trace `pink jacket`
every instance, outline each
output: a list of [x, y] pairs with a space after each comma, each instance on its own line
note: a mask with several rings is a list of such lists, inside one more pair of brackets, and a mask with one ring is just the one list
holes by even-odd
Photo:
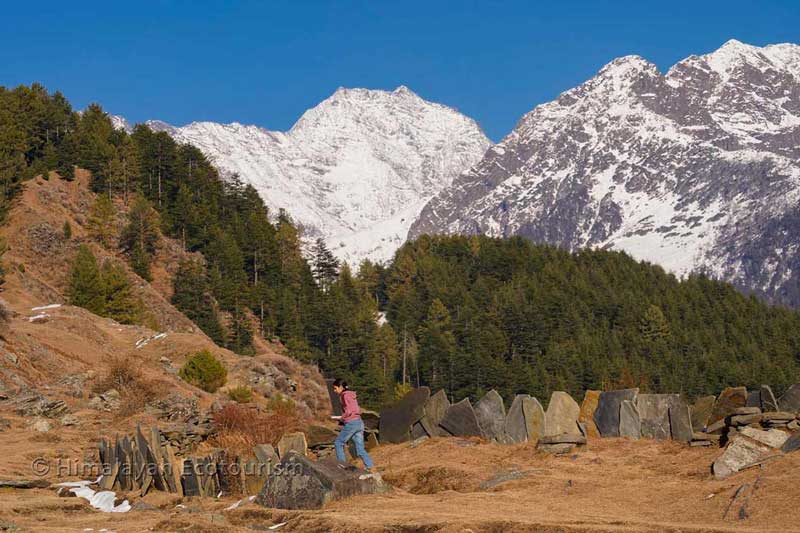
[[346, 390], [340, 394], [340, 398], [343, 410], [341, 418], [341, 422], [346, 423], [351, 421], [360, 419], [360, 409], [357, 400], [355, 391]]

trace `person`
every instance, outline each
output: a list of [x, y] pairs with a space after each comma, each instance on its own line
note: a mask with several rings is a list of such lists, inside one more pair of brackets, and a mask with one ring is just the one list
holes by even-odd
[[333, 418], [338, 420], [343, 425], [338, 436], [335, 441], [335, 448], [337, 459], [341, 462], [347, 462], [344, 448], [348, 441], [352, 439], [355, 445], [356, 453], [363, 463], [365, 468], [372, 473], [376, 472], [371, 458], [364, 447], [364, 425], [360, 415], [360, 409], [358, 405], [356, 392], [349, 389], [347, 382], [341, 379], [336, 379], [333, 383], [333, 389], [339, 396], [343, 412], [341, 416]]

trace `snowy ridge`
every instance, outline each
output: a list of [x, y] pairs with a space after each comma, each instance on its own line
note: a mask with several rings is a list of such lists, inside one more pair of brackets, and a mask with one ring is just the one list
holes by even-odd
[[491, 144], [476, 123], [453, 109], [424, 100], [402, 85], [394, 91], [340, 88], [330, 97], [305, 113], [288, 132], [273, 132], [254, 126], [197, 122], [177, 128], [163, 122], [147, 121], [151, 128], [167, 132], [179, 141], [193, 144], [205, 153], [225, 175], [237, 174], [256, 188], [273, 211], [283, 208], [302, 226], [307, 241], [322, 235], [337, 257], [356, 265], [364, 258], [386, 262], [404, 241], [409, 228], [427, 201], [450, 184], [455, 177], [480, 159]]
[[780, 302], [800, 305], [800, 49], [790, 43], [759, 48], [731, 40], [714, 53], [684, 59], [662, 75], [654, 65], [635, 55], [611, 61], [593, 78], [525, 115], [511, 134], [486, 152], [485, 157], [431, 201], [410, 230], [410, 237], [436, 232], [522, 236], [572, 249], [593, 247], [625, 250], [636, 258], [654, 262], [679, 275], [703, 271]]

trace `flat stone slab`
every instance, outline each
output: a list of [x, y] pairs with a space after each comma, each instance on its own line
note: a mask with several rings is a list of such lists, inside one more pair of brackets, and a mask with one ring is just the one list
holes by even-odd
[[587, 390], [580, 407], [579, 420], [580, 423], [584, 424], [587, 437], [592, 438], [599, 438], [600, 434], [594, 421], [594, 414], [598, 404], [601, 392], [596, 390]]
[[308, 447], [305, 434], [301, 432], [291, 432], [283, 435], [278, 442], [277, 447], [278, 453], [281, 458], [285, 457], [291, 450], [303, 456], [307, 455]]
[[680, 396], [677, 401], [669, 407], [669, 415], [671, 435], [673, 440], [684, 442], [689, 442], [692, 440], [693, 430], [689, 406]]
[[789, 434], [783, 431], [775, 429], [761, 430], [750, 427], [744, 427], [739, 430], [739, 433], [768, 446], [777, 449], [781, 448], [789, 438]]
[[582, 435], [568, 434], [559, 434], [561, 435], [549, 436], [543, 436], [538, 440], [539, 444], [568, 444], [585, 445], [587, 441], [586, 437]]
[[696, 399], [690, 409], [692, 427], [696, 430], [702, 430], [707, 427], [716, 400], [716, 396], [704, 396]]
[[0, 488], [15, 489], [24, 489], [47, 488], [51, 485], [49, 481], [42, 479], [13, 479], [11, 480], [0, 480]]
[[338, 431], [328, 427], [319, 425], [309, 425], [306, 434], [308, 447], [313, 448], [324, 445], [332, 445], [338, 436]]
[[619, 424], [619, 436], [622, 437], [637, 440], [641, 437], [641, 422], [640, 415], [635, 404], [629, 400], [623, 400], [620, 407]]
[[800, 384], [794, 384], [788, 388], [778, 401], [778, 405], [782, 411], [788, 411], [796, 414], [800, 412]]
[[784, 453], [788, 453], [793, 452], [800, 449], [800, 431], [794, 433], [786, 440], [781, 449]]
[[634, 401], [638, 394], [638, 388], [612, 391], [606, 391], [601, 393], [594, 416], [594, 420], [602, 437], [620, 437], [619, 431], [620, 411], [621, 405], [624, 400]]
[[438, 436], [443, 434], [439, 425], [447, 410], [451, 404], [444, 390], [441, 389], [429, 397], [425, 404], [423, 409], [424, 415], [419, 421], [423, 428], [429, 436]]
[[446, 412], [439, 425], [451, 435], [461, 437], [480, 437], [485, 438], [476, 414], [468, 398], [466, 398], [461, 401], [450, 406]]
[[479, 425], [487, 439], [498, 441], [503, 439], [506, 414], [502, 397], [494, 389], [487, 393], [475, 404], [474, 409]]
[[738, 408], [745, 407], [747, 399], [747, 389], [744, 387], [726, 387], [720, 394], [716, 401], [708, 423], [712, 424], [729, 416]]
[[398, 402], [392, 406], [381, 411], [379, 427], [380, 441], [386, 443], [401, 443], [411, 440], [410, 434], [412, 425], [419, 421], [425, 414], [425, 405], [430, 397], [430, 389], [426, 387], [419, 387], [409, 392]]
[[712, 466], [712, 472], [717, 479], [725, 479], [747, 466], [757, 462], [774, 453], [770, 447], [743, 437], [734, 437], [727, 446], [724, 451], [714, 462]]
[[568, 393], [561, 391], [554, 391], [551, 395], [547, 410], [545, 413], [544, 436], [553, 436], [563, 434], [580, 434], [580, 430], [577, 424], [580, 413], [580, 407], [577, 403]]
[[271, 471], [267, 481], [255, 501], [261, 506], [283, 509], [319, 509], [329, 502], [358, 495], [382, 493], [390, 488], [377, 474], [370, 474], [366, 471], [344, 463], [340, 463], [333, 457], [316, 462], [295, 453], [290, 453], [278, 466]]
[[762, 421], [763, 415], [759, 413], [758, 414], [740, 415], [730, 416], [730, 425], [735, 426], [745, 426], [751, 424], [757, 423]]
[[777, 412], [766, 412], [762, 414], [762, 419], [765, 421], [776, 421], [789, 422], [795, 419], [795, 414], [783, 411], [779, 411]]
[[669, 408], [680, 402], [680, 396], [677, 394], [639, 394], [636, 401], [636, 405], [641, 421], [641, 437], [659, 440], [665, 440], [671, 438], [671, 429], [669, 415]]
[[732, 415], [744, 415], [761, 414], [761, 410], [760, 407], [754, 407], [746, 406], [744, 407], [738, 408], [733, 411]]

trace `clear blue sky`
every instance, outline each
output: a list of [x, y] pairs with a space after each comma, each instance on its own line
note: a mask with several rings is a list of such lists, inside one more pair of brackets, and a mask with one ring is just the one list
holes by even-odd
[[180, 125], [196, 120], [253, 123], [272, 129], [288, 129], [306, 108], [312, 107], [340, 86], [392, 89], [403, 83], [425, 98], [454, 107], [477, 120], [494, 141], [506, 135], [524, 113], [592, 76], [601, 66], [617, 56], [636, 53], [655, 63], [663, 70], [688, 55], [710, 52], [732, 37], [756, 45], [784, 42], [800, 43], [800, 1], [636, 1], [512, 2], [411, 2], [229, 2], [154, 2], [150, 3], [62, 2], [15, 2], [4, 5], [0, 23], [0, 85], [11, 86], [39, 81], [51, 89], [61, 89], [77, 109], [98, 100], [107, 110], [135, 121], [156, 118]]

